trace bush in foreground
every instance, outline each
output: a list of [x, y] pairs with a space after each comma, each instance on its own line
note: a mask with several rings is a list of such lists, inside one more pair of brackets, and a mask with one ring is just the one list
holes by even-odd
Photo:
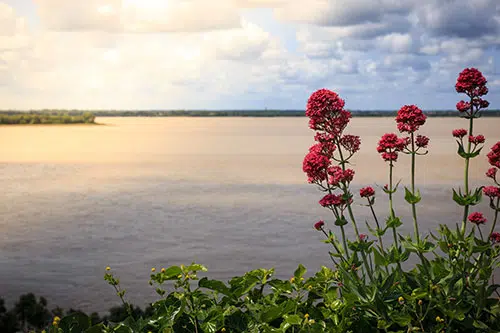
[[[417, 208], [421, 200], [415, 177], [416, 159], [426, 154], [431, 139], [417, 133], [426, 121], [426, 117], [416, 105], [404, 105], [396, 115], [397, 133], [386, 133], [381, 137], [377, 150], [388, 167], [387, 183], [380, 191], [390, 199], [387, 214], [382, 220], [375, 213], [375, 190], [370, 187], [363, 188], [357, 197], [350, 190], [356, 172], [349, 168], [349, 161], [360, 149], [361, 139], [357, 136], [344, 133], [352, 114], [344, 109], [345, 102], [334, 92], [324, 89], [314, 92], [308, 100], [306, 114], [310, 118], [309, 125], [315, 132], [315, 143], [304, 158], [303, 169], [310, 183], [318, 187], [324, 194], [318, 203], [332, 212], [332, 222], [318, 221], [313, 227], [322, 233], [330, 247], [331, 264], [323, 267], [311, 277], [305, 278], [306, 269], [300, 264], [289, 281], [273, 278], [274, 270], [258, 269], [232, 279], [227, 283], [197, 276], [199, 272], [205, 272], [207, 268], [198, 264], [152, 269], [150, 283], [161, 298], [152, 304], [151, 314], [140, 318], [135, 317], [116, 276], [108, 266], [104, 278], [114, 289], [128, 311], [128, 318], [119, 322], [92, 326], [88, 317], [77, 315], [55, 319], [48, 332], [346, 332], [498, 332], [500, 328], [500, 310], [498, 286], [492, 282], [493, 272], [499, 266], [500, 234], [495, 231], [500, 205], [500, 186], [496, 174], [500, 166], [500, 141], [493, 145], [487, 155], [491, 168], [485, 172], [490, 185], [472, 189], [469, 179], [470, 161], [480, 155], [485, 143], [484, 135], [474, 133], [474, 122], [489, 103], [482, 98], [488, 91], [485, 78], [478, 69], [468, 68], [461, 72], [456, 83], [456, 91], [468, 97], [456, 105], [461, 116], [468, 121], [468, 129], [457, 129], [450, 133], [457, 141], [457, 152], [464, 161], [464, 186], [449, 193], [459, 207], [460, 217], [455, 226], [440, 225], [436, 232], [424, 235], [420, 232]], [[393, 177], [393, 171], [403, 154], [411, 158], [411, 183], [404, 187], [404, 197], [412, 212], [413, 235], [402, 236], [398, 231], [403, 223], [392, 203], [400, 185]], [[372, 223], [365, 223], [373, 238], [359, 232], [360, 227], [352, 210], [355, 197], [366, 204], [373, 214]], [[475, 207], [485, 195], [495, 216], [488, 222], [483, 212], [475, 211]], [[412, 257], [417, 262], [411, 270], [404, 270], [401, 265]], [[345, 230], [351, 227], [356, 239], [347, 239]]]

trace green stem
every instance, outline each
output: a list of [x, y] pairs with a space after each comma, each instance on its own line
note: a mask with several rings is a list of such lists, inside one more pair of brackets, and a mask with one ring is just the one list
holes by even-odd
[[[355, 232], [357, 238], [359, 239], [359, 231], [357, 227], [357, 224], [355, 220], [353, 212], [351, 207], [351, 203], [349, 202], [348, 201], [347, 206], [348, 210], [351, 221], [353, 225], [353, 228]], [[339, 153], [340, 159], [340, 163], [343, 171], [345, 171], [346, 170], [345, 165], [347, 161], [345, 160], [344, 159], [341, 147], [339, 140], [338, 139], [336, 143], [337, 145], [337, 149]], [[346, 185], [343, 185], [343, 188], [344, 194], [348, 194], [348, 189]]]
[[370, 200], [368, 198], [369, 206], [370, 208], [376, 224], [377, 225], [377, 235], [382, 253], [383, 254], [385, 254], [385, 252], [381, 235], [379, 234], [378, 233], [381, 230], [379, 222], [375, 212], [372, 204]]
[[[343, 226], [341, 226], [342, 234], [342, 239], [344, 246], [347, 259], [349, 259], [349, 253], [348, 249], [346, 245], [346, 241], [345, 234]], [[332, 190], [329, 183], [328, 182], [328, 171], [326, 171], [327, 187], [327, 189], [330, 195], [333, 194]], [[339, 220], [339, 215], [335, 208], [331, 209], [332, 213], [337, 221], [338, 218]]]
[[[359, 231], [357, 227], [357, 225], [353, 212], [350, 201], [347, 202], [347, 207], [349, 215], [350, 218], [356, 235], [356, 238], [359, 242]], [[341, 147], [339, 140], [337, 140], [336, 143], [340, 158], [340, 163], [343, 171], [345, 171], [346, 170], [345, 165], [347, 161], [345, 160], [344, 159]], [[361, 251], [361, 253], [366, 270], [371, 280], [373, 280], [373, 274], [370, 268], [366, 255], [364, 251]], [[345, 196], [349, 195], [349, 191], [347, 185], [343, 184], [342, 188]]]
[[[393, 163], [394, 162], [390, 161], [389, 168], [389, 198], [390, 214], [390, 218], [393, 219], [395, 218], [395, 215], [393, 207], [393, 192], [392, 194], [393, 188]], [[397, 238], [396, 228], [394, 226], [392, 227], [393, 231], [394, 245], [398, 252], [397, 265], [400, 272], [402, 273], [402, 269], [401, 264], [399, 258], [399, 246]]]
[[494, 220], [490, 231], [488, 237], [489, 240], [491, 236], [491, 235], [494, 231], [497, 221], [499, 211], [500, 207], [500, 198], [497, 198], [496, 207], [494, 216]]
[[[465, 195], [469, 196], [469, 174], [470, 156], [469, 158], [467, 155], [465, 164], [464, 177]], [[464, 211], [461, 231], [462, 229], [462, 234], [465, 234], [466, 224], [467, 218], [469, 211], [469, 205], [465, 205], [464, 207]], [[471, 100], [471, 112], [469, 122], [469, 130], [468, 135], [471, 136], [473, 135], [473, 110], [472, 97]], [[467, 150], [467, 154], [470, 154], [471, 150], [471, 142], [468, 140]]]
[[[331, 244], [340, 256], [340, 259], [344, 262], [347, 260], [344, 258], [342, 253], [338, 247], [335, 243], [335, 241], [329, 237], [328, 233], [322, 228], [321, 227], [321, 231], [325, 234], [326, 238], [330, 241]], [[335, 260], [334, 263], [336, 264]]]
[[[415, 174], [416, 156], [415, 147], [414, 134], [412, 131], [411, 136], [411, 142], [412, 146], [411, 157], [412, 157], [411, 162], [411, 187], [412, 195], [415, 196]], [[416, 209], [416, 203], [412, 203], [412, 212], [414, 224], [414, 229], [415, 235], [417, 242], [417, 244], [420, 244], [420, 241], [418, 223]]]
[[343, 241], [343, 246], [344, 246], [346, 253], [346, 255], [349, 259], [348, 250], [347, 243], [346, 241], [345, 230], [344, 226], [339, 227], [341, 228], [341, 232]]
[[478, 224], [477, 228], [479, 232], [481, 238], [484, 242], [484, 238], [480, 227]]

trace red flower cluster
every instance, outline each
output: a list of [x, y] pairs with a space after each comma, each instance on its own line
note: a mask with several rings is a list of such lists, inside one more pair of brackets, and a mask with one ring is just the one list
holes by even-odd
[[472, 136], [471, 134], [468, 139], [470, 143], [475, 144], [475, 145], [480, 144], [485, 142], [485, 137], [482, 135]]
[[329, 180], [329, 184], [334, 185], [332, 186], [337, 186], [341, 183], [348, 183], [352, 181], [355, 173], [353, 169], [347, 169], [344, 171], [341, 167], [337, 166], [334, 166], [328, 169], [328, 173], [330, 176]]
[[487, 155], [489, 163], [493, 166], [500, 168], [500, 141], [498, 141], [491, 149], [491, 150]]
[[427, 136], [421, 135], [417, 135], [416, 139], [415, 140], [416, 146], [419, 148], [425, 148], [427, 147], [429, 142], [429, 138]]
[[415, 105], [404, 105], [398, 112], [396, 118], [397, 126], [400, 132], [405, 132], [412, 133], [418, 130], [419, 127], [425, 123], [427, 117], [423, 114], [421, 109], [420, 109]]
[[320, 89], [312, 94], [309, 98], [307, 103], [306, 114], [310, 119], [309, 124], [310, 128], [316, 130], [322, 130], [334, 136], [335, 137], [341, 134], [343, 130], [347, 125], [351, 117], [351, 113], [343, 109], [345, 101], [338, 96], [335, 92], [325, 89]]
[[360, 144], [361, 142], [359, 136], [351, 135], [347, 134], [347, 135], [342, 136], [340, 140], [340, 145], [347, 151], [351, 154], [353, 154], [359, 150], [360, 148]]
[[467, 130], [465, 129], [456, 129], [452, 131], [452, 134], [453, 136], [458, 138], [462, 138], [467, 135]]
[[478, 212], [474, 212], [469, 215], [468, 218], [470, 222], [475, 224], [478, 225], [486, 223], [487, 219], [484, 217], [482, 213]]
[[365, 187], [360, 189], [360, 196], [363, 197], [367, 198], [371, 197], [375, 195], [375, 192], [373, 188], [371, 187]]
[[491, 179], [496, 180], [496, 177], [497, 169], [493, 167], [493, 168], [488, 169], [486, 173], [486, 176], [489, 178], [493, 178]]
[[359, 234], [359, 239], [362, 243], [363, 242], [367, 241], [368, 237], [368, 235], [364, 234]]
[[490, 241], [494, 244], [500, 243], [500, 233], [496, 232], [492, 232], [494, 233], [491, 233], [490, 237]]
[[484, 187], [483, 190], [484, 195], [489, 196], [487, 197], [493, 198], [500, 197], [500, 187], [492, 186], [486, 186], [488, 187]]
[[323, 142], [319, 142], [315, 144], [309, 148], [309, 152], [314, 152], [318, 154], [322, 154], [326, 156], [331, 156], [336, 149], [336, 146], [330, 141], [325, 141]]
[[314, 224], [314, 228], [319, 231], [320, 230], [323, 228], [324, 224], [325, 224], [323, 220], [320, 220]]
[[403, 150], [407, 143], [407, 138], [398, 138], [396, 134], [392, 133], [387, 133], [382, 136], [379, 142], [377, 149], [378, 152], [381, 153], [382, 158], [386, 161], [397, 161], [398, 156], [398, 152]]
[[330, 194], [326, 194], [319, 202], [319, 204], [324, 207], [338, 206], [345, 205], [347, 202], [343, 199], [342, 195]]
[[471, 97], [482, 96], [487, 94], [488, 90], [486, 86], [487, 80], [478, 69], [474, 68], [466, 68], [460, 73], [455, 86], [457, 93], [465, 93]]
[[472, 105], [468, 102], [464, 102], [466, 101], [460, 100], [456, 105], [457, 110], [460, 112], [465, 112], [470, 110], [471, 106]]
[[481, 98], [478, 97], [473, 99], [473, 105], [477, 107], [483, 108], [487, 108], [489, 106], [489, 102], [486, 100], [481, 99]]
[[327, 175], [327, 170], [330, 164], [330, 159], [326, 156], [314, 149], [313, 150], [314, 145], [310, 150], [310, 151], [305, 157], [303, 161], [303, 170], [307, 175], [309, 183], [320, 182], [326, 179]]

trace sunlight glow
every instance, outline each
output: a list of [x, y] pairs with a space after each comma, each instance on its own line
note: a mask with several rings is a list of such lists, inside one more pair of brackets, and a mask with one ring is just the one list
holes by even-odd
[[136, 9], [149, 10], [162, 10], [168, 7], [169, 0], [123, 0], [123, 3], [122, 1], [124, 7], [135, 7]]

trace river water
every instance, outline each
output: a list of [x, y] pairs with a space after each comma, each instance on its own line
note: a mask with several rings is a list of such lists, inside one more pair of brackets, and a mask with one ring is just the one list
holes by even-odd
[[[104, 267], [110, 265], [120, 278], [130, 300], [141, 307], [155, 299], [155, 292], [148, 284], [150, 268], [195, 262], [207, 265], [209, 277], [227, 279], [251, 269], [276, 267], [277, 277], [288, 278], [300, 262], [312, 271], [329, 264], [328, 246], [321, 242], [321, 235], [311, 227], [319, 219], [325, 219], [331, 226], [331, 213], [317, 204], [322, 195], [313, 185], [307, 184], [301, 161], [314, 139], [306, 118], [173, 118], [97, 118], [102, 125], [6, 126], [0, 127], [0, 179], [2, 186], [0, 201], [0, 296], [12, 304], [22, 293], [33, 292], [48, 299], [49, 305], [102, 312], [119, 303], [111, 287], [103, 281]], [[467, 121], [459, 118], [429, 118], [421, 132], [431, 137], [429, 154], [417, 159], [417, 180], [424, 198], [418, 208], [422, 231], [429, 231], [441, 223], [453, 224], [461, 219], [461, 212], [451, 200], [451, 186], [460, 186], [463, 175], [463, 161], [456, 154], [456, 144], [451, 135], [452, 128], [467, 127]], [[354, 190], [366, 185], [380, 186], [386, 183], [388, 168], [374, 149], [382, 133], [397, 131], [393, 118], [353, 118], [346, 132], [362, 136], [361, 150], [353, 160], [355, 172]], [[480, 118], [475, 125], [475, 133], [485, 134], [487, 140], [484, 153], [471, 163], [472, 184], [489, 184], [483, 174], [488, 167], [485, 154], [500, 137], [500, 118]], [[404, 218], [403, 233], [413, 230], [409, 208], [398, 191], [395, 211]], [[409, 177], [409, 156], [401, 156], [394, 175], [407, 184]], [[382, 220], [388, 209], [381, 190], [377, 186], [378, 196], [376, 209]], [[359, 224], [370, 219], [368, 208], [356, 205], [355, 214]], [[478, 207], [491, 219], [492, 215], [485, 202]]]

